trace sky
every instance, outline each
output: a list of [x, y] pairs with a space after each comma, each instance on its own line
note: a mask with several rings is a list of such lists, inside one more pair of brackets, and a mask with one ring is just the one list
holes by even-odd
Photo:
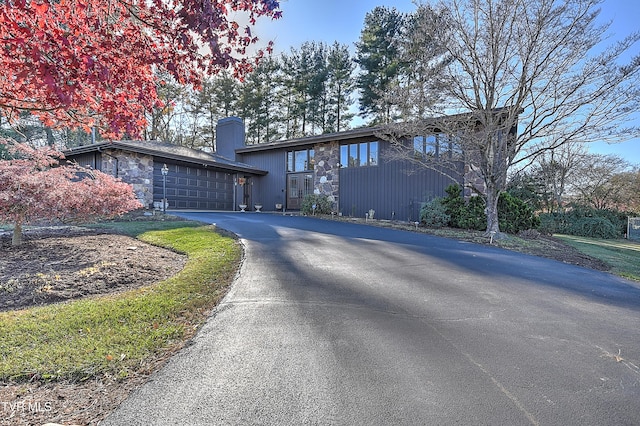
[[[411, 12], [416, 8], [412, 0], [280, 0], [280, 5], [283, 15], [281, 19], [274, 21], [259, 19], [255, 31], [262, 41], [273, 40], [276, 53], [287, 52], [293, 47], [298, 48], [306, 41], [324, 42], [331, 45], [334, 41], [350, 46], [354, 51], [354, 43], [358, 41], [366, 13], [378, 6], [394, 7], [401, 12]], [[609, 31], [614, 39], [621, 38], [635, 31], [640, 31], [640, 0], [604, 0], [601, 6], [601, 18], [603, 22], [612, 21]], [[636, 165], [640, 165], [640, 138], [616, 144], [597, 143], [590, 145], [590, 151], [595, 153], [619, 155]], [[634, 48], [636, 54], [640, 54], [640, 44]]]

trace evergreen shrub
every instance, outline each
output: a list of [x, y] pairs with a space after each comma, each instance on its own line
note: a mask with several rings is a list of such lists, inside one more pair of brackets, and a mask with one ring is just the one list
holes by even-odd
[[446, 212], [446, 209], [440, 197], [437, 197], [430, 201], [423, 204], [420, 211], [420, 222], [426, 226], [431, 227], [435, 227], [437, 228], [447, 226], [451, 218]]
[[333, 204], [330, 200], [328, 196], [324, 195], [316, 194], [307, 194], [303, 199], [301, 207], [301, 213], [303, 214], [310, 215], [314, 214], [313, 205], [316, 204], [315, 214], [331, 214], [332, 212]]

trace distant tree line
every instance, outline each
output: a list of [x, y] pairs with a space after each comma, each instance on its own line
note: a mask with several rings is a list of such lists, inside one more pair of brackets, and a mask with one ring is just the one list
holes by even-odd
[[399, 13], [395, 8], [377, 7], [366, 15], [360, 39], [355, 45], [355, 54], [351, 53], [348, 45], [338, 43], [328, 44], [310, 41], [283, 53], [266, 58], [242, 82], [223, 72], [205, 81], [200, 91], [190, 90], [166, 78], [158, 89], [165, 105], [150, 112], [148, 119], [150, 125], [145, 137], [149, 139], [159, 139], [186, 146], [215, 149], [215, 124], [218, 119], [232, 115], [242, 118], [245, 123], [247, 144], [255, 144], [346, 130], [351, 127], [354, 117], [358, 116], [367, 124], [387, 123], [400, 117], [399, 108], [384, 95], [395, 85], [415, 72], [415, 67], [402, 59], [410, 44], [406, 36], [415, 22], [415, 15]]
[[[406, 36], [415, 22], [415, 15], [401, 13], [394, 8], [377, 7], [366, 15], [360, 38], [353, 54], [348, 45], [338, 43], [328, 44], [310, 41], [283, 53], [265, 58], [241, 81], [225, 70], [204, 80], [199, 90], [176, 82], [166, 71], [158, 75], [157, 91], [162, 104], [147, 112], [148, 126], [143, 136], [148, 140], [159, 140], [195, 148], [215, 150], [215, 126], [220, 117], [237, 116], [245, 121], [247, 144], [254, 144], [340, 131], [349, 129], [356, 115], [366, 124], [387, 123], [399, 117], [399, 108], [384, 94], [416, 70], [404, 60], [403, 49], [408, 49], [409, 43]], [[26, 118], [14, 129], [12, 136], [23, 142], [38, 140], [40, 144], [55, 145], [63, 148], [90, 143], [92, 139], [100, 139], [100, 135], [47, 129], [38, 122]]]

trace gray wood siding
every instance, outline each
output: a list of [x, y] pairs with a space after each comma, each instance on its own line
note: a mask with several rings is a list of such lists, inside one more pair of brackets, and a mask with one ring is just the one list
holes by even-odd
[[[380, 142], [379, 166], [341, 168], [339, 172], [339, 210], [343, 215], [363, 217], [369, 209], [374, 209], [376, 219], [418, 220], [421, 203], [432, 199], [437, 196], [444, 196], [446, 187], [455, 181], [441, 173], [430, 170], [420, 170], [409, 174], [411, 165], [405, 162], [389, 161], [384, 158], [384, 142]], [[286, 148], [267, 151], [244, 153], [238, 160], [269, 172], [267, 176], [252, 177], [250, 208], [257, 201], [263, 202], [263, 211], [274, 211], [276, 203], [285, 203], [286, 195]], [[456, 179], [462, 181], [463, 165], [460, 161], [458, 170], [455, 174]]]
[[[340, 169], [340, 183], [339, 210], [343, 215], [359, 217], [365, 217], [365, 213], [371, 209], [375, 210], [375, 219], [390, 219], [414, 221], [419, 220], [419, 210], [422, 202], [446, 195], [445, 190], [447, 186], [456, 182], [443, 174], [436, 171], [423, 169], [410, 173], [412, 166], [405, 162], [393, 161], [387, 161], [381, 156], [378, 166], [344, 168]], [[464, 164], [460, 163], [456, 178], [461, 181]]]
[[74, 156], [69, 160], [75, 162], [82, 167], [89, 167], [94, 170], [102, 171], [102, 167], [101, 154], [99, 153], [84, 153], [86, 154], [81, 154]]
[[[232, 210], [233, 209], [234, 175], [225, 171], [221, 171], [211, 168], [201, 168], [166, 162], [169, 171], [166, 180], [166, 186], [168, 205], [171, 209]], [[153, 183], [154, 200], [160, 201], [163, 197], [163, 177], [161, 171], [163, 163], [154, 162]]]
[[256, 176], [251, 178], [252, 184], [250, 206], [251, 210], [254, 203], [259, 202], [263, 204], [263, 211], [275, 211], [275, 203], [285, 203], [286, 177], [286, 149], [275, 149], [277, 150], [251, 153], [244, 153], [238, 160], [262, 170], [269, 170], [268, 174], [264, 176]]

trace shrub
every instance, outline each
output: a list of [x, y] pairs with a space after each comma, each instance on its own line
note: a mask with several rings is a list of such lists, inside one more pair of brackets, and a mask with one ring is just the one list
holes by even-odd
[[622, 237], [627, 231], [628, 217], [630, 215], [629, 213], [611, 209], [602, 209], [596, 210], [597, 214], [596, 216], [604, 218], [610, 221], [615, 228], [618, 235], [614, 238]]
[[429, 227], [439, 227], [448, 226], [451, 217], [446, 213], [446, 209], [442, 201], [442, 198], [437, 197], [429, 202], [423, 204], [420, 211], [420, 222]]
[[316, 205], [315, 214], [331, 214], [333, 209], [333, 204], [327, 195], [309, 194], [304, 197], [302, 202], [301, 209], [301, 213], [309, 215], [314, 213], [313, 205]]
[[462, 190], [460, 186], [456, 184], [451, 184], [445, 190], [447, 196], [440, 201], [444, 207], [446, 214], [450, 216], [449, 226], [456, 228], [461, 228], [460, 221], [464, 215], [465, 207], [465, 202], [462, 196]]
[[597, 238], [619, 238], [623, 236], [626, 231], [627, 214], [619, 211], [598, 209], [588, 206], [575, 204], [571, 204], [566, 212], [560, 213], [546, 213], [540, 215], [541, 225], [539, 229], [543, 232], [548, 234], [557, 233], [590, 237]]
[[[486, 229], [486, 202], [483, 196], [471, 197], [466, 203], [462, 196], [462, 190], [458, 184], [448, 186], [446, 190], [447, 196], [442, 200], [442, 204], [445, 208], [445, 213], [450, 216], [449, 226], [460, 228], [478, 230]], [[540, 221], [529, 205], [517, 197], [506, 192], [501, 194], [498, 203], [498, 215], [500, 223], [500, 229], [505, 232], [516, 234], [521, 231], [539, 227]]]
[[486, 203], [483, 197], [479, 196], [473, 196], [466, 203], [459, 221], [460, 227], [465, 229], [480, 230], [485, 230], [487, 226], [486, 215], [485, 211], [486, 207]]
[[551, 235], [555, 233], [563, 233], [558, 230], [558, 225], [557, 221], [556, 214], [552, 213], [542, 213], [538, 215], [541, 224], [538, 227], [539, 232], [545, 235]]
[[445, 191], [448, 195], [442, 199], [442, 203], [445, 208], [445, 213], [450, 216], [449, 226], [456, 228], [481, 230], [486, 228], [485, 206], [485, 202], [483, 198], [479, 196], [475, 197], [471, 197], [467, 202], [462, 198], [462, 188], [457, 184], [452, 184], [447, 187]]
[[498, 208], [499, 224], [501, 231], [514, 234], [518, 233], [525, 230], [537, 228], [540, 224], [540, 219], [536, 216], [531, 208], [523, 201], [507, 192], [500, 194], [498, 202]]
[[603, 217], [585, 217], [577, 220], [578, 221], [573, 222], [569, 230], [571, 235], [581, 236], [606, 239], [614, 239], [620, 236], [616, 226], [611, 223], [611, 221]]
[[4, 156], [12, 156], [13, 160], [0, 160], [0, 221], [14, 224], [12, 245], [22, 244], [22, 226], [39, 221], [58, 220], [69, 222], [80, 222], [103, 218], [111, 218], [143, 206], [136, 199], [132, 186], [98, 170], [91, 170], [72, 164], [59, 164], [63, 154], [50, 147], [36, 149], [27, 145], [0, 140]]

